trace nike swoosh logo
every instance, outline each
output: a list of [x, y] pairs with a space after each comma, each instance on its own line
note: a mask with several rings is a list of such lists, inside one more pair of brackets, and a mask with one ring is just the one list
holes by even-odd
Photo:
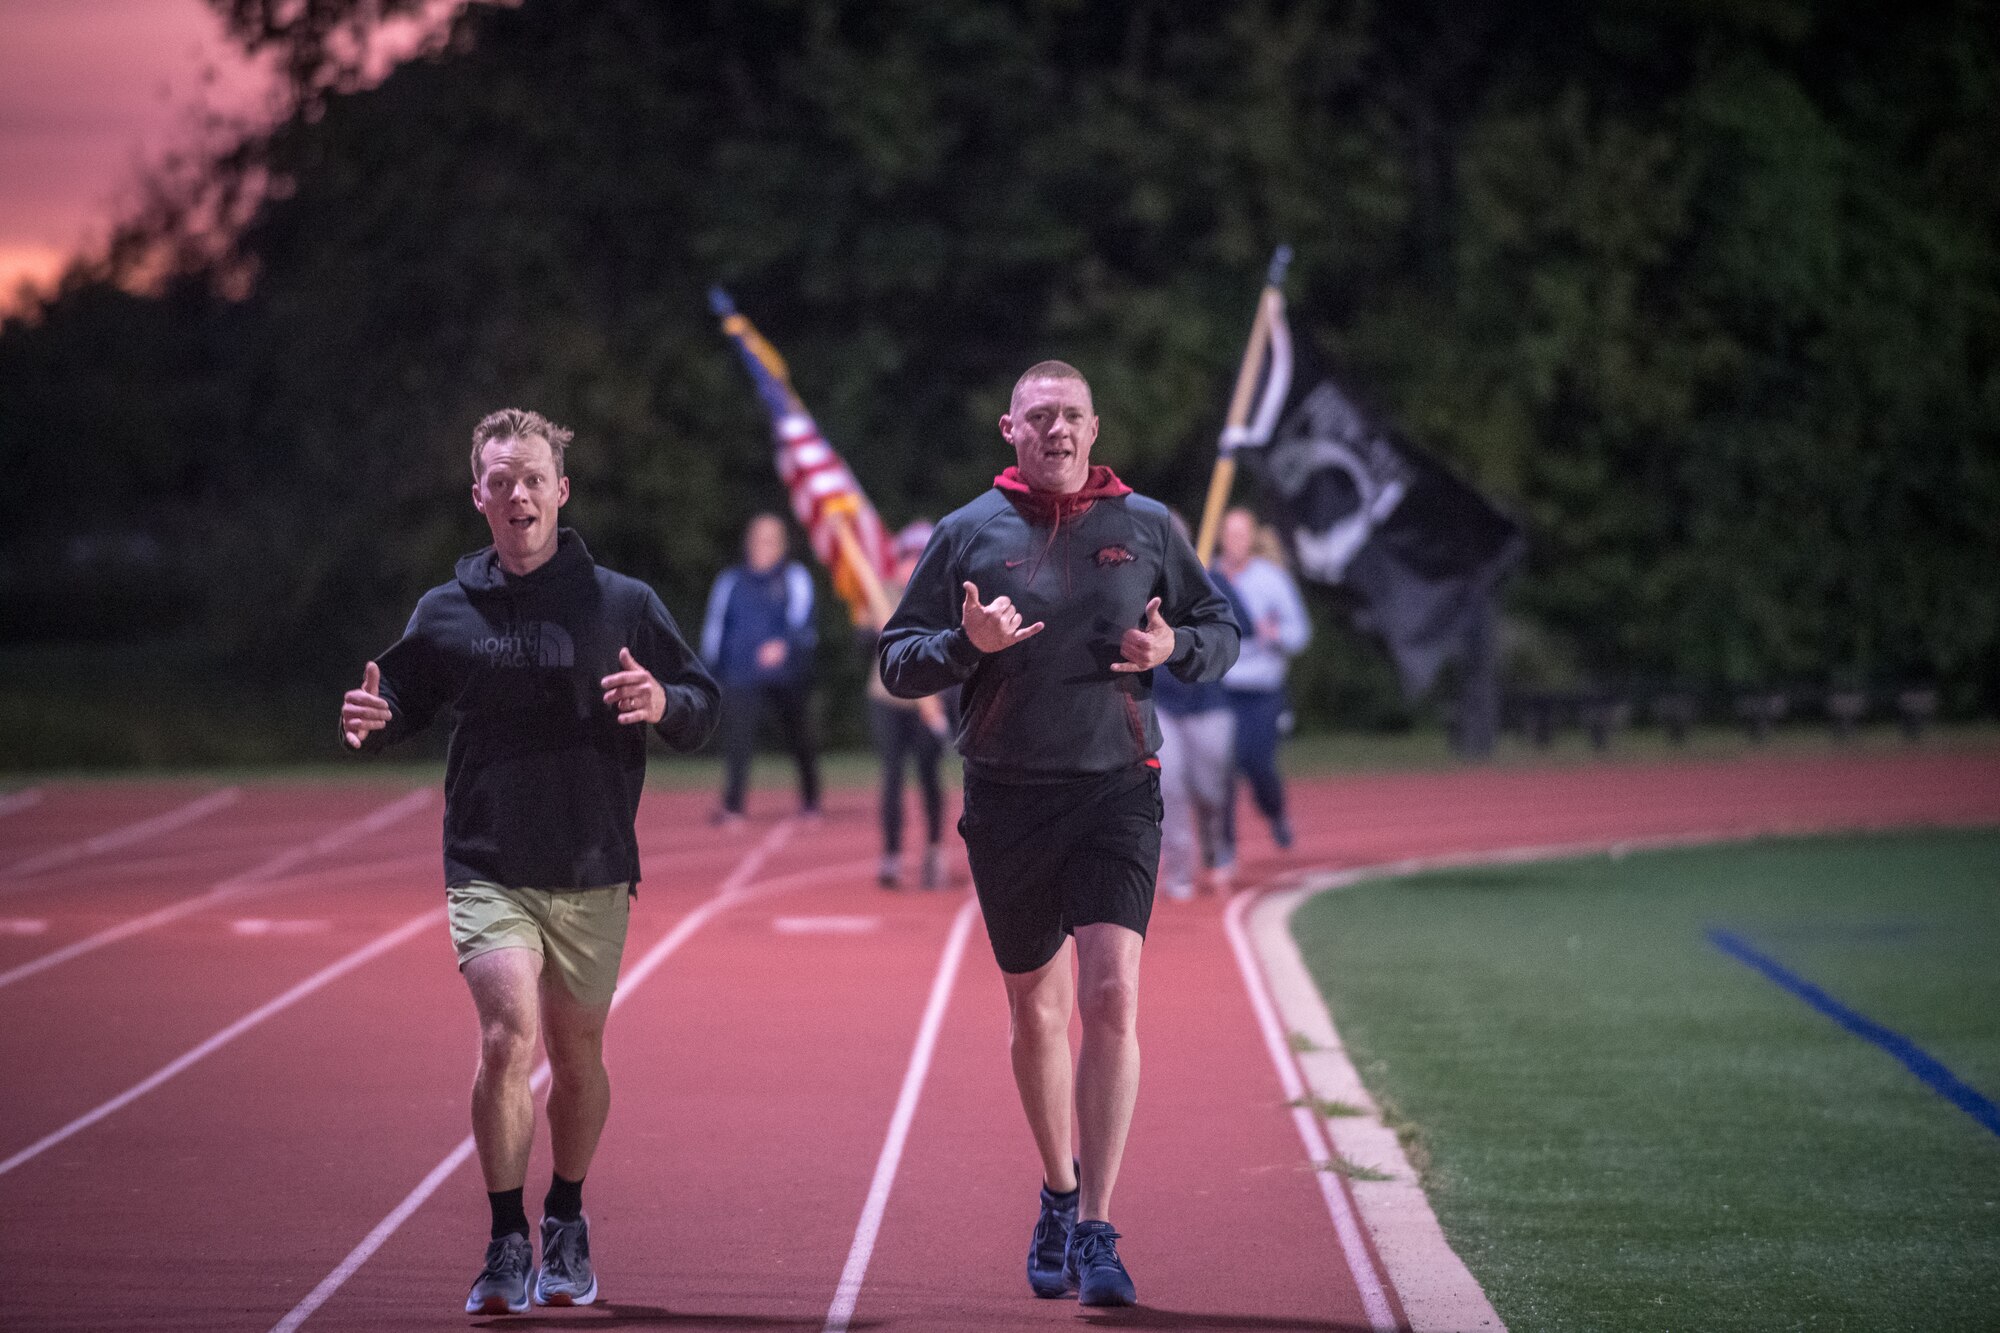
[[1003, 564], [1005, 568], [1012, 569], [1025, 562], [1025, 558], [1020, 559], [1003, 559]]

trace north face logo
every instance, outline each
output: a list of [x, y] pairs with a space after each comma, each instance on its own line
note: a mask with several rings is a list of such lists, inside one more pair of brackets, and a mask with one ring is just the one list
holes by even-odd
[[511, 624], [500, 634], [473, 637], [470, 647], [475, 656], [484, 658], [487, 666], [498, 668], [548, 667], [569, 668], [575, 665], [575, 652], [572, 639], [562, 627], [551, 622], [534, 621]]
[[1134, 562], [1137, 558], [1123, 545], [1113, 545], [1099, 549], [1095, 555], [1095, 561], [1098, 566], [1103, 567]]

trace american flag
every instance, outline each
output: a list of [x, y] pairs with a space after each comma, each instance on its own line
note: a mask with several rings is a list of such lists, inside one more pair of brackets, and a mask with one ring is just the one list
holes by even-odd
[[743, 358], [772, 421], [778, 474], [788, 490], [792, 511], [806, 531], [815, 554], [830, 573], [835, 591], [848, 605], [856, 623], [878, 622], [887, 608], [871, 608], [870, 601], [881, 597], [881, 583], [894, 567], [892, 543], [877, 514], [845, 462], [827, 442], [791, 384], [784, 360], [719, 287], [710, 291], [710, 305]]

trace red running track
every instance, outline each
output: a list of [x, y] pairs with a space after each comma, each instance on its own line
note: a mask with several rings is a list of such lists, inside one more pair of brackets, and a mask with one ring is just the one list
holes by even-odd
[[[875, 834], [865, 795], [840, 792], [826, 820], [716, 834], [701, 826], [705, 795], [648, 796], [639, 823], [647, 867], [610, 1040], [615, 1109], [586, 1194], [605, 1297], [597, 1308], [468, 1322], [457, 1310], [483, 1244], [485, 1214], [475, 1165], [443, 1171], [464, 1137], [475, 1028], [438, 911], [437, 807], [388, 788], [261, 786], [100, 853], [51, 854], [190, 806], [207, 788], [137, 783], [51, 787], [0, 824], [0, 1233], [0, 1329], [267, 1329], [302, 1315], [305, 1329], [395, 1330], [503, 1322], [700, 1330], [820, 1329], [856, 1256], [856, 1235], [964, 893], [887, 894], [871, 886]], [[1312, 1172], [1302, 1153], [1212, 901], [1159, 904], [1147, 953], [1142, 1014], [1145, 1078], [1115, 1210], [1144, 1307], [1107, 1313], [1029, 1297], [1021, 1271], [1038, 1170], [1007, 1072], [1002, 989], [977, 928], [942, 998], [935, 1042], [852, 1307], [853, 1329], [1037, 1329], [1085, 1322], [1154, 1329], [1346, 1330], [1370, 1327]], [[1297, 849], [1250, 858], [1248, 878], [1456, 852], [1659, 837], [2000, 821], [2000, 752], [1888, 755], [1351, 777], [1294, 784]], [[57, 951], [162, 916], [160, 923], [23, 974]], [[665, 940], [675, 948], [635, 985], [632, 970]], [[543, 1144], [530, 1175], [531, 1208], [549, 1172]]]

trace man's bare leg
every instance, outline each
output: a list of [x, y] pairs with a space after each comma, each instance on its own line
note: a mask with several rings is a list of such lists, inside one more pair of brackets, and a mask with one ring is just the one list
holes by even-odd
[[1076, 1187], [1072, 1146], [1072, 1072], [1068, 1030], [1075, 999], [1075, 984], [1072, 972], [1073, 946], [1067, 939], [1051, 961], [1030, 973], [1003, 973], [1010, 1013], [1010, 1055], [1017, 1088], [1044, 1167], [1044, 1182], [1053, 1193], [1066, 1193]]
[[578, 1001], [555, 975], [544, 974], [541, 984], [543, 1034], [552, 1075], [546, 1104], [555, 1174], [569, 1181], [582, 1181], [587, 1173], [607, 1118], [610, 1101], [610, 1084], [603, 1060], [603, 1039], [610, 1003], [591, 1005]]
[[1142, 936], [1129, 928], [1111, 923], [1077, 927], [1075, 944], [1078, 961], [1076, 996], [1082, 1016], [1082, 1043], [1076, 1075], [1076, 1109], [1080, 1142], [1081, 1188], [1078, 1217], [1083, 1221], [1109, 1221], [1109, 1208], [1134, 1107], [1140, 1072], [1140, 1052], [1136, 1028]]
[[537, 987], [543, 961], [538, 950], [506, 946], [469, 959], [462, 970], [478, 1012], [481, 1036], [480, 1059], [472, 1094], [473, 1132], [487, 1191], [496, 1193], [523, 1187], [534, 1131], [534, 1108], [530, 1081], [536, 1057], [540, 1005]]

